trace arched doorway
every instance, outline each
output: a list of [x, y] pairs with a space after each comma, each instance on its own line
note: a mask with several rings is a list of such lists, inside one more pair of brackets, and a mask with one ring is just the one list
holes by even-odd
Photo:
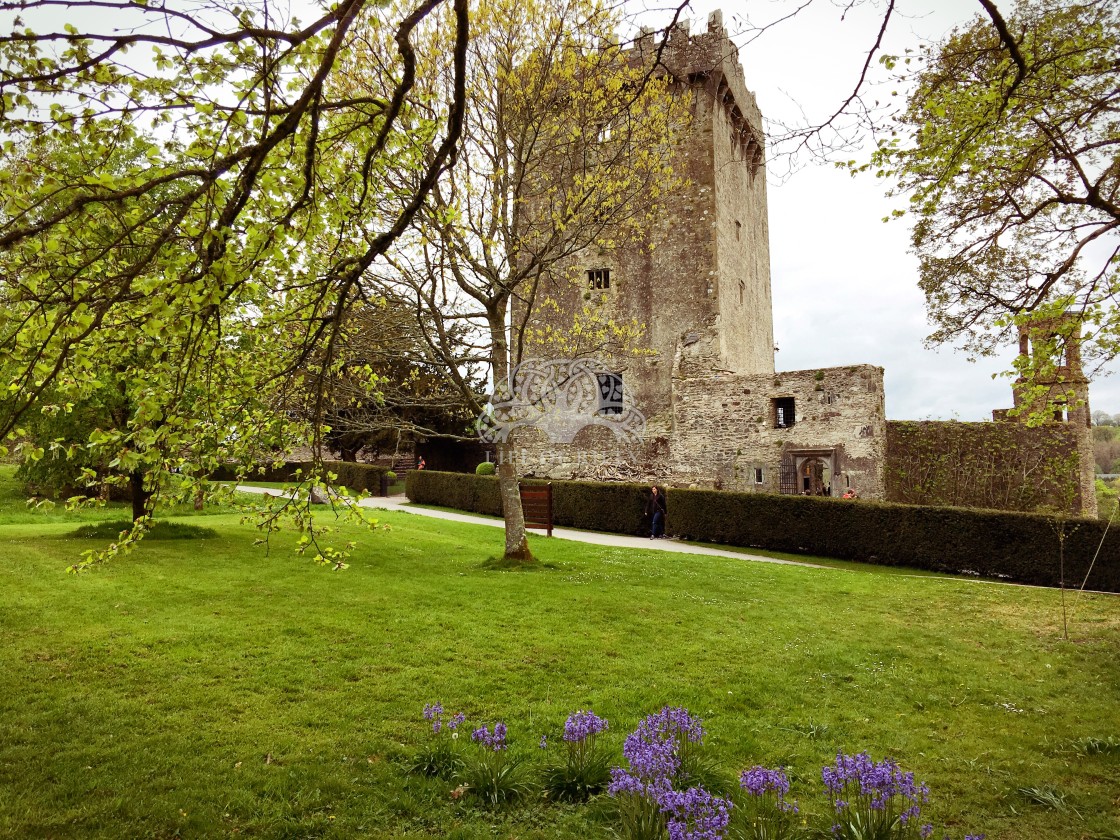
[[826, 466], [822, 459], [815, 457], [804, 460], [800, 467], [800, 492], [805, 495], [812, 495], [817, 496], [825, 494], [826, 478]]

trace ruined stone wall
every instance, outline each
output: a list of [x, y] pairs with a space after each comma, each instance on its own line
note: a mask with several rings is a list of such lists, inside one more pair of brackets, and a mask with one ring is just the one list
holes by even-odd
[[[808, 459], [819, 459], [827, 465], [830, 494], [839, 495], [850, 485], [864, 498], [882, 498], [885, 422], [882, 368], [862, 364], [848, 367], [786, 372], [764, 375], [725, 375], [677, 380], [670, 467], [674, 480], [743, 491], [781, 493], [781, 462], [796, 466]], [[777, 402], [793, 399], [794, 424], [778, 427]]]
[[[863, 365], [850, 367], [751, 375], [711, 372], [696, 377], [678, 376], [674, 379], [674, 401], [671, 426], [647, 423], [643, 440], [635, 445], [624, 444], [603, 427], [587, 427], [568, 444], [551, 441], [537, 429], [519, 430], [507, 452], [524, 475], [545, 478], [656, 482], [678, 487], [701, 486], [752, 492], [800, 492], [800, 485], [782, 488], [782, 464], [796, 468], [808, 460], [819, 460], [827, 469], [827, 482], [832, 496], [854, 486], [863, 498], [882, 498], [885, 434], [882, 368]], [[690, 370], [689, 359], [704, 359], [715, 339], [710, 334], [689, 345], [678, 360], [677, 372]], [[776, 401], [793, 399], [793, 425], [778, 426]]]
[[887, 424], [887, 500], [897, 502], [927, 505], [944, 505], [1022, 511], [1050, 509], [1095, 516], [1095, 493], [1092, 485], [1085, 486], [1081, 476], [1081, 439], [1076, 428], [1064, 423], [1049, 423], [1035, 427], [1013, 422], [964, 423], [952, 421], [892, 421]]

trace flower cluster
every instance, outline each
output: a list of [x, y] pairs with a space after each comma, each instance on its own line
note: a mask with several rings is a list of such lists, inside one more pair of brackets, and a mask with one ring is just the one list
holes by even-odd
[[483, 726], [473, 731], [471, 735], [471, 740], [497, 752], [507, 748], [506, 739], [507, 729], [504, 723], [499, 722], [494, 725], [493, 734], [489, 731], [488, 727]]
[[[805, 835], [806, 827], [797, 824], [798, 802], [787, 800], [791, 784], [784, 768], [772, 769], [757, 765], [742, 771], [733, 800], [710, 793], [700, 782], [719, 775], [700, 755], [706, 729], [686, 708], [665, 707], [647, 717], [625, 738], [622, 750], [626, 765], [612, 767], [606, 740], [597, 737], [608, 731], [608, 722], [588, 709], [570, 713], [563, 727], [564, 757], [548, 762], [539, 775], [544, 794], [552, 801], [585, 802], [605, 790], [616, 800], [619, 823], [617, 835], [624, 840], [719, 840], [729, 836], [751, 840], [792, 840]], [[821, 778], [833, 807], [831, 833], [836, 840], [928, 840], [934, 828], [918, 819], [929, 798], [929, 788], [888, 758], [876, 763], [866, 751], [851, 756], [839, 751], [834, 764], [822, 768]], [[492, 808], [541, 791], [529, 781], [525, 756], [507, 745], [507, 726], [502, 722], [472, 730], [471, 741], [478, 747], [463, 750], [456, 731], [466, 721], [462, 712], [446, 718], [441, 703], [425, 704], [422, 717], [431, 723], [433, 737], [411, 766], [413, 771], [458, 782], [454, 796], [468, 794]], [[966, 834], [963, 840], [984, 840], [984, 834]], [[548, 750], [548, 736], [541, 735], [540, 750]]]
[[594, 712], [581, 710], [571, 714], [565, 723], [563, 739], [567, 742], [582, 742], [607, 730], [609, 725], [606, 720], [597, 716]]
[[684, 753], [703, 742], [704, 731], [700, 720], [692, 717], [686, 709], [665, 707], [658, 713], [646, 717], [624, 742], [623, 754], [629, 765], [629, 771], [618, 766], [611, 771], [610, 795], [627, 801], [628, 806], [620, 809], [635, 825], [624, 829], [624, 836], [647, 836], [649, 822], [654, 818], [668, 830], [670, 840], [719, 840], [724, 837], [730, 818], [731, 803], [699, 787], [678, 791], [673, 784], [679, 780]]
[[465, 714], [459, 713], [453, 716], [444, 723], [442, 717], [444, 709], [440, 703], [425, 705], [423, 712], [424, 719], [432, 722], [432, 730], [434, 734], [439, 734], [445, 726], [450, 732], [456, 730], [465, 720]]
[[630, 766], [630, 773], [641, 780], [652, 781], [663, 779], [670, 779], [676, 775], [680, 763], [676, 748], [676, 742], [671, 739], [653, 738], [640, 726], [637, 730], [626, 737], [623, 747], [623, 754]]
[[681, 707], [674, 708], [664, 707], [660, 712], [647, 716], [640, 724], [635, 734], [639, 733], [648, 740], [675, 740], [680, 748], [687, 743], [702, 743], [705, 731], [699, 718], [693, 718], [687, 710]]
[[[897, 825], [902, 833], [915, 827], [923, 804], [928, 801], [928, 788], [924, 783], [916, 785], [913, 773], [903, 772], [897, 764], [889, 758], [877, 763], [865, 752], [852, 756], [839, 752], [834, 766], [822, 768], [822, 778], [839, 819], [833, 827], [833, 834], [841, 838], [845, 833], [844, 826], [850, 824], [849, 815], [858, 815], [860, 822], [892, 827]], [[928, 838], [933, 830], [931, 825], [923, 825], [918, 830], [919, 837]]]
[[731, 802], [713, 795], [702, 788], [694, 787], [682, 792], [669, 790], [663, 794], [660, 802], [662, 809], [668, 816], [667, 826], [670, 840], [721, 840], [725, 835], [730, 819]]
[[752, 796], [761, 797], [772, 794], [775, 800], [775, 805], [780, 811], [798, 813], [798, 805], [793, 802], [786, 802], [784, 798], [789, 790], [789, 780], [785, 773], [782, 769], [771, 770], [760, 766], [756, 766], [742, 772], [740, 779], [740, 787]]

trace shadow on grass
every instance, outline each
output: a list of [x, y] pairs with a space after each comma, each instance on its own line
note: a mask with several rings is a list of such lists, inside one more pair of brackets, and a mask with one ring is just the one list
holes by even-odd
[[560, 568], [557, 564], [535, 560], [527, 562], [519, 560], [502, 558], [491, 556], [477, 566], [482, 571], [512, 571], [535, 572], [556, 570]]
[[[144, 538], [148, 540], [180, 540], [216, 538], [219, 534], [214, 529], [192, 525], [159, 521], [153, 524]], [[62, 539], [90, 539], [109, 540], [116, 539], [121, 533], [131, 529], [131, 522], [118, 520], [83, 525], [75, 530], [62, 535]]]

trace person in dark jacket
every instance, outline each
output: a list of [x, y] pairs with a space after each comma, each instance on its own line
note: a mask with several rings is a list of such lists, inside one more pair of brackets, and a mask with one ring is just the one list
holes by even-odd
[[646, 514], [650, 519], [651, 523], [650, 539], [663, 538], [666, 509], [665, 498], [657, 486], [652, 486], [650, 498], [647, 503]]

